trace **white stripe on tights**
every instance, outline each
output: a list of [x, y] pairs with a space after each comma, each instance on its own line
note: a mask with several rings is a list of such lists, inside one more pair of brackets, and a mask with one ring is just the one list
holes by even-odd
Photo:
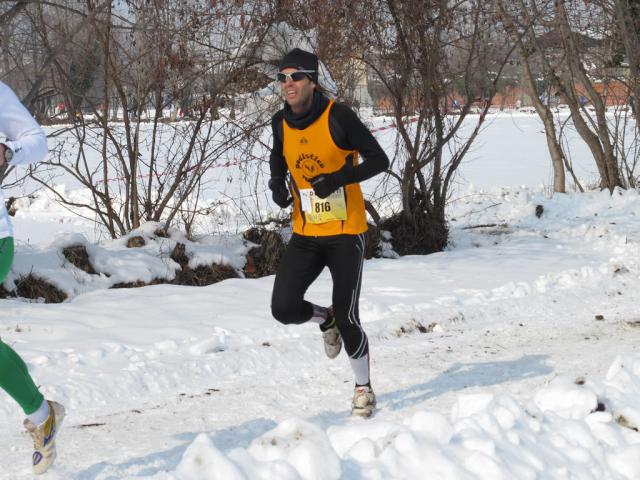
[[359, 321], [357, 321], [355, 310], [355, 304], [359, 296], [361, 285], [364, 256], [364, 234], [358, 234], [358, 240], [360, 243], [361, 247], [356, 246], [360, 251], [360, 262], [358, 272], [358, 281], [352, 293], [352, 297], [348, 315], [349, 321], [353, 324], [357, 325], [361, 332], [361, 342], [351, 358], [356, 359], [362, 358], [362, 354], [366, 349], [367, 342], [366, 339], [366, 335]]

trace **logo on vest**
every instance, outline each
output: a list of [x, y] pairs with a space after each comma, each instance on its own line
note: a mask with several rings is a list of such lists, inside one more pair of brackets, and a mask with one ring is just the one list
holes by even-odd
[[305, 145], [309, 143], [307, 139], [304, 137], [301, 138], [299, 143]]
[[320, 173], [321, 169], [324, 169], [324, 164], [316, 155], [312, 154], [303, 153], [297, 158], [295, 165], [296, 168], [302, 170], [303, 176], [307, 181]]

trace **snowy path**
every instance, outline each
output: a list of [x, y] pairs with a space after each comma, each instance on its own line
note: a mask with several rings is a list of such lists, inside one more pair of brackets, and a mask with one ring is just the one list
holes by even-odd
[[[61, 439], [59, 466], [49, 478], [113, 479], [152, 474], [175, 468], [185, 449], [199, 433], [206, 432], [221, 451], [248, 446], [251, 440], [265, 433], [287, 418], [301, 417], [326, 429], [331, 426], [362, 423], [348, 417], [348, 398], [351, 392], [351, 374], [343, 361], [328, 362], [317, 353], [308, 352], [312, 359], [295, 358], [282, 352], [280, 371], [273, 371], [271, 366], [257, 370], [255, 374], [223, 379], [213, 378], [202, 385], [201, 394], [183, 395], [177, 392], [138, 405], [135, 412], [127, 410], [108, 415], [84, 416], [72, 410]], [[553, 376], [564, 375], [602, 379], [610, 362], [604, 352], [638, 352], [640, 329], [635, 330], [622, 321], [599, 321], [573, 313], [557, 320], [528, 324], [531, 318], [520, 316], [500, 327], [454, 328], [444, 334], [415, 332], [397, 337], [372, 339], [373, 364], [380, 409], [372, 424], [381, 420], [397, 422], [420, 410], [438, 411], [447, 416], [458, 394], [464, 392], [506, 393], [525, 399]], [[3, 459], [4, 478], [29, 478], [29, 470], [23, 466], [29, 455], [27, 438], [14, 432], [0, 440], [0, 449], [11, 453]], [[219, 352], [211, 362], [223, 362], [226, 352]], [[562, 321], [570, 322], [571, 328], [557, 328]], [[97, 426], [80, 427], [88, 422]], [[265, 348], [279, 349], [280, 344]]]

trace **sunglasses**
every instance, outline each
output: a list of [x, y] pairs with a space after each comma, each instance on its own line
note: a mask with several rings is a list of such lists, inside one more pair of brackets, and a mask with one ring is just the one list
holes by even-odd
[[294, 82], [297, 82], [307, 78], [311, 79], [311, 74], [316, 72], [313, 70], [299, 70], [294, 72], [286, 73], [278, 72], [275, 79], [281, 83], [286, 83], [287, 79], [289, 79]]

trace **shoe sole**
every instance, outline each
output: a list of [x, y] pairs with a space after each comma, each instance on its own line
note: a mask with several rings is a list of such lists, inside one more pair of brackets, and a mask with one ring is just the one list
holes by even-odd
[[336, 349], [335, 353], [332, 353], [326, 350], [328, 349], [325, 346], [325, 352], [326, 356], [330, 359], [335, 359], [340, 353], [342, 349], [341, 345]]

